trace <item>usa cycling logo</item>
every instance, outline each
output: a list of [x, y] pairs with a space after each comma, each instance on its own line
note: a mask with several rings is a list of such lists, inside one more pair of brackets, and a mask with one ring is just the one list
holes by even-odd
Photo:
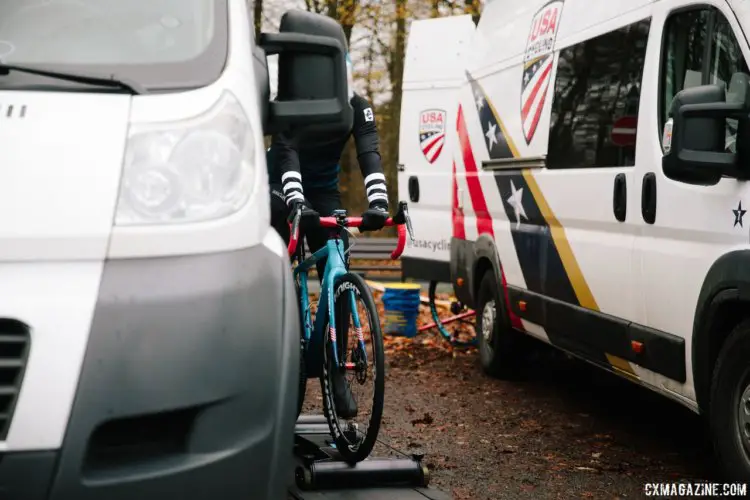
[[429, 109], [421, 112], [420, 117], [419, 131], [420, 143], [420, 149], [429, 163], [434, 163], [442, 152], [445, 141], [445, 133], [446, 111], [438, 109]]
[[554, 58], [554, 47], [564, 0], [553, 0], [542, 7], [533, 18], [524, 56], [521, 98], [521, 119], [523, 132], [527, 145], [531, 142], [537, 129], [546, 98], [548, 89], [551, 79], [551, 75]]

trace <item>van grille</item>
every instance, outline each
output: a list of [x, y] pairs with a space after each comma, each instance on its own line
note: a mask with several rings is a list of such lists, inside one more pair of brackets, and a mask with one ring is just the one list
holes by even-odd
[[17, 320], [6, 318], [0, 318], [0, 441], [5, 440], [10, 426], [17, 399], [21, 386], [30, 347], [30, 330], [28, 326]]

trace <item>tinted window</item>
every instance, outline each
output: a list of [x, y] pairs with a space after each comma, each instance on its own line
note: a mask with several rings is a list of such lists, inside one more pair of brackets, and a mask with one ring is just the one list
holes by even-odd
[[650, 20], [644, 20], [583, 42], [560, 51], [552, 110], [547, 164], [548, 168], [612, 167], [635, 164], [635, 129], [637, 121], [641, 84]]
[[[709, 82], [713, 84], [721, 84], [726, 88], [731, 80], [732, 75], [739, 72], [748, 74], [749, 72], [739, 45], [732, 31], [731, 26], [727, 20], [720, 12], [716, 11], [716, 17], [714, 25], [713, 38], [708, 76]], [[735, 139], [737, 131], [737, 119], [726, 119], [726, 149], [735, 152]]]
[[[44, 2], [37, 0], [1, 0], [0, 5], [0, 59], [8, 63], [56, 66], [102, 73], [113, 73], [133, 79], [147, 86], [162, 87], [194, 86], [212, 81], [219, 76], [225, 62], [227, 49], [227, 0], [87, 0]], [[0, 86], [12, 86], [17, 73], [12, 73], [9, 77], [0, 79]]]
[[662, 124], [671, 104], [673, 97], [681, 90], [703, 84], [704, 61], [707, 47], [709, 18], [710, 14], [709, 10], [696, 10], [679, 13], [672, 16], [666, 23], [664, 39], [665, 46], [664, 55], [664, 81], [662, 87], [663, 96], [662, 103]]
[[[733, 74], [740, 72], [750, 74], [739, 44], [726, 17], [719, 11], [711, 6], [698, 9], [674, 13], [667, 19], [662, 56], [662, 99], [660, 113], [660, 124], [662, 128], [669, 113], [674, 96], [683, 89], [706, 84], [720, 84], [726, 88]], [[727, 149], [733, 150], [737, 124], [735, 119], [727, 121]]]
[[731, 79], [732, 75], [739, 72], [748, 73], [748, 68], [746, 64], [739, 45], [732, 31], [731, 26], [726, 18], [720, 12], [716, 11], [716, 16], [712, 38], [711, 53], [708, 82], [714, 84], [718, 83], [727, 86]]

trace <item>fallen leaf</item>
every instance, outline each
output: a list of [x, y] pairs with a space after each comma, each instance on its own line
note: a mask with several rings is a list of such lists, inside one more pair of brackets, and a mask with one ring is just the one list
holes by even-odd
[[433, 423], [434, 421], [433, 417], [428, 413], [426, 411], [421, 418], [415, 419], [411, 421], [412, 425], [429, 425]]
[[593, 468], [587, 467], [582, 467], [578, 466], [580, 467], [576, 467], [576, 470], [588, 472], [599, 472], [598, 470]]

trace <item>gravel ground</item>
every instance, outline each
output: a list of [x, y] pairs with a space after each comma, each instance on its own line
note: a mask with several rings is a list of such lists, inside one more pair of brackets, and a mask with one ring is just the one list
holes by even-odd
[[[711, 450], [699, 419], [695, 414], [655, 394], [577, 361], [570, 360], [551, 352], [540, 356], [532, 370], [522, 381], [506, 382], [492, 379], [482, 374], [475, 353], [451, 354], [418, 347], [405, 352], [390, 353], [386, 387], [386, 406], [381, 438], [394, 448], [406, 452], [422, 452], [432, 473], [432, 484], [459, 499], [542, 498], [558, 499], [581, 498], [642, 498], [645, 483], [714, 479]], [[307, 411], [312, 410], [320, 400], [319, 383], [310, 380]]]
[[[578, 361], [572, 360], [540, 344], [539, 354], [528, 364], [528, 373], [516, 382], [498, 381], [482, 374], [475, 351], [454, 351], [434, 335], [425, 332], [415, 340], [387, 339], [386, 407], [380, 437], [392, 447], [405, 452], [422, 452], [432, 473], [432, 484], [461, 500], [507, 499], [643, 498], [644, 484], [652, 482], [676, 482], [684, 480], [716, 480], [712, 452], [700, 419], [690, 411], [647, 390]], [[309, 380], [305, 411], [313, 411], [321, 404], [318, 380]], [[378, 453], [388, 453], [383, 446]]]

